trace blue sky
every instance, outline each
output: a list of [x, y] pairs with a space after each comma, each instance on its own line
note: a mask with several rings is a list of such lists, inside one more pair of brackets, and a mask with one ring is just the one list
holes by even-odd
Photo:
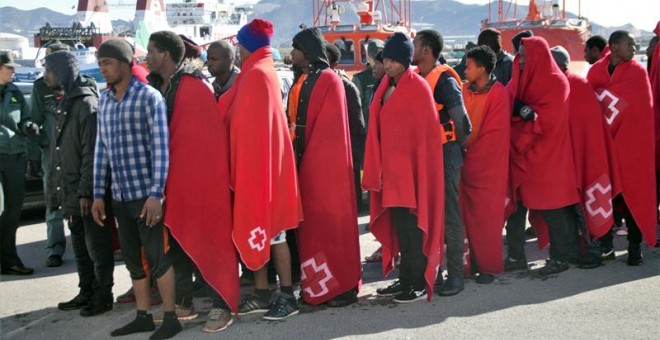
[[[613, 26], [631, 23], [639, 28], [651, 31], [660, 19], [660, 0], [654, 0], [573, 0], [566, 0], [568, 10], [577, 14], [578, 3], [581, 2], [582, 14], [594, 21], [607, 26]], [[11, 6], [23, 9], [31, 9], [41, 7], [47, 7], [53, 10], [69, 14], [73, 14], [75, 10], [71, 8], [77, 6], [77, 0], [0, 0], [0, 6]], [[128, 9], [120, 10], [113, 9], [111, 12], [114, 19], [132, 17], [133, 11]], [[486, 5], [489, 0], [456, 0], [465, 3]], [[107, 0], [111, 4], [120, 2], [127, 3], [136, 2], [132, 0]], [[257, 0], [234, 0], [235, 3], [255, 2]], [[182, 0], [166, 0], [166, 3], [173, 2], [178, 2]], [[527, 3], [527, 0], [518, 0], [520, 4]], [[544, 0], [537, 0], [538, 4]]]

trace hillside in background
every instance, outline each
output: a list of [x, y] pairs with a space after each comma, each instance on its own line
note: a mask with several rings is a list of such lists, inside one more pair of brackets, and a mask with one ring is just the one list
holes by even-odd
[[[478, 34], [481, 21], [488, 17], [488, 5], [469, 5], [451, 0], [417, 0], [412, 2], [413, 23], [417, 29], [432, 27], [440, 32], [445, 36], [455, 36], [455, 41], [459, 43], [469, 40], [476, 40], [475, 36]], [[303, 23], [310, 26], [312, 22], [312, 0], [262, 0], [255, 5], [254, 16], [265, 18], [274, 22], [276, 26], [275, 30], [274, 45], [278, 47], [290, 46], [291, 37], [299, 30], [298, 26]], [[0, 32], [14, 33], [31, 38], [38, 30], [48, 22], [53, 26], [70, 26], [74, 16], [66, 15], [44, 8], [25, 11], [10, 7], [2, 7], [0, 14]], [[650, 32], [640, 31], [632, 25], [627, 25], [620, 27], [604, 27], [592, 21], [592, 33], [607, 36], [616, 29], [628, 29], [636, 35], [650, 35]], [[114, 20], [112, 26], [119, 29], [130, 26], [130, 21]], [[518, 6], [518, 16], [527, 12], [527, 6]], [[353, 14], [347, 13], [343, 18], [348, 22]], [[569, 17], [576, 17], [569, 12]]]

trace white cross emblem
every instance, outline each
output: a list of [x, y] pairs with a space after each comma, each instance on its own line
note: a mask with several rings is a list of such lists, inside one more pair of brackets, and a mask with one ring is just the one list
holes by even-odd
[[256, 251], [261, 251], [265, 249], [267, 238], [266, 231], [262, 228], [258, 226], [250, 232], [251, 237], [248, 240], [251, 248], [258, 250]]
[[609, 112], [609, 114], [606, 113], [605, 116], [608, 125], [611, 125], [620, 112], [616, 106], [620, 99], [614, 95], [608, 90], [604, 89], [600, 94], [596, 92], [597, 99], [601, 102], [603, 102], [605, 98], [609, 98], [610, 102], [607, 108]]
[[322, 279], [317, 282], [318, 285], [321, 289], [321, 291], [315, 293], [311, 286], [305, 287], [303, 290], [312, 298], [320, 297], [326, 295], [329, 291], [327, 284], [333, 277], [333, 276], [328, 267], [327, 263], [323, 263], [319, 266], [314, 258], [312, 258], [301, 264], [301, 271], [302, 273], [301, 278], [303, 281], [307, 279], [307, 273], [306, 268], [309, 267], [313, 271], [309, 274], [315, 274], [323, 272], [324, 276]]
[[[585, 206], [590, 215], [594, 217], [597, 215], [601, 215], [605, 219], [609, 218], [612, 214], [613, 210], [610, 198], [611, 191], [612, 187], [609, 182], [605, 187], [600, 182], [596, 182], [590, 187], [586, 191], [587, 201], [585, 202]], [[596, 190], [599, 194], [597, 198], [595, 194]]]

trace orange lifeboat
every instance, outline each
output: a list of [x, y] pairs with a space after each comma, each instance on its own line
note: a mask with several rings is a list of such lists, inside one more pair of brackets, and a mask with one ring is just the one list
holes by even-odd
[[[535, 0], [529, 0], [529, 10], [527, 16], [523, 18], [516, 18], [517, 4], [508, 3], [506, 13], [504, 13], [504, 0], [498, 0], [498, 15], [496, 20], [491, 20], [491, 2], [489, 2], [489, 14], [488, 19], [483, 21], [481, 29], [496, 28], [501, 32], [503, 49], [512, 52], [513, 48], [511, 40], [515, 35], [522, 31], [528, 30], [533, 32], [535, 36], [540, 36], [547, 40], [550, 47], [561, 45], [568, 51], [571, 57], [571, 71], [585, 75], [589, 65], [584, 59], [584, 45], [590, 34], [591, 27], [587, 19], [580, 17], [571, 19], [566, 17], [565, 8], [565, 0], [562, 3], [562, 9], [557, 1], [544, 1], [540, 7]], [[513, 5], [513, 18], [507, 18], [511, 11]]]
[[[367, 63], [366, 56], [366, 48], [370, 40], [376, 39], [385, 40], [396, 32], [402, 32], [413, 38], [416, 33], [412, 27], [411, 0], [374, 0], [368, 1], [346, 0], [313, 0], [313, 26], [319, 28], [327, 41], [336, 45], [341, 51], [339, 67], [351, 75], [364, 69]], [[354, 12], [360, 20], [355, 23], [342, 22], [343, 17], [349, 10]]]

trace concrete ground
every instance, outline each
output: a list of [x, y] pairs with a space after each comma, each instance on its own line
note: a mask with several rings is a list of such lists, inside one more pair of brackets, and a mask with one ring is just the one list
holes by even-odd
[[[504, 274], [492, 285], [479, 285], [473, 280], [467, 280], [465, 291], [456, 296], [442, 298], [436, 295], [430, 303], [420, 302], [402, 306], [376, 296], [375, 289], [389, 284], [396, 274], [383, 278], [379, 264], [363, 264], [364, 280], [359, 303], [342, 309], [330, 309], [323, 307], [303, 307], [300, 315], [281, 322], [264, 321], [257, 316], [242, 317], [226, 330], [215, 335], [200, 332], [206, 316], [184, 323], [185, 329], [175, 339], [350, 339], [354, 338], [375, 339], [615, 339], [658, 339], [660, 327], [660, 249], [644, 247], [645, 263], [639, 267], [626, 266], [626, 238], [619, 235], [616, 239], [617, 259], [593, 270], [572, 269], [557, 275], [542, 278], [535, 270], [543, 264], [548, 250], [539, 250], [532, 239], [527, 244], [528, 260], [533, 261], [530, 270]], [[69, 242], [62, 268], [45, 268], [45, 229], [42, 210], [28, 213], [18, 233], [19, 253], [26, 265], [35, 267], [35, 274], [27, 277], [0, 276], [0, 335], [2, 339], [107, 339], [112, 330], [132, 320], [135, 312], [133, 305], [116, 305], [112, 311], [97, 317], [81, 318], [77, 311], [63, 312], [55, 308], [58, 302], [69, 300], [77, 294], [77, 279], [75, 263]], [[379, 247], [373, 236], [364, 230], [369, 217], [360, 217], [360, 238], [363, 258]], [[116, 265], [114, 295], [119, 295], [130, 287], [130, 279], [122, 262]], [[198, 310], [206, 313], [210, 307], [208, 299], [196, 298], [195, 303]], [[150, 333], [142, 333], [121, 339], [147, 339]]]

